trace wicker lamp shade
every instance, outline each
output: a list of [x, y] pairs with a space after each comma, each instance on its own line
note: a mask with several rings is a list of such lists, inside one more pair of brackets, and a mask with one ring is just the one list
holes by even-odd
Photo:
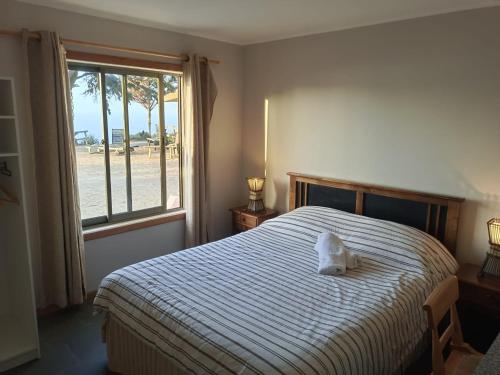
[[489, 239], [490, 249], [483, 264], [479, 275], [482, 276], [488, 275], [493, 276], [500, 277], [500, 219], [496, 218], [491, 218], [487, 223]]
[[487, 223], [488, 227], [489, 241], [490, 245], [500, 247], [500, 219], [496, 218], [491, 218]]
[[264, 210], [263, 195], [263, 190], [265, 178], [259, 177], [248, 177], [246, 178], [249, 191], [249, 196], [248, 211], [256, 212]]

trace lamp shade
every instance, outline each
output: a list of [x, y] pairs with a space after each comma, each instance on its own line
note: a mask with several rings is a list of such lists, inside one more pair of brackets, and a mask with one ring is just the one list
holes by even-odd
[[263, 190], [264, 182], [265, 182], [265, 178], [259, 177], [247, 177], [247, 183], [250, 191], [255, 192], [259, 192]]
[[259, 177], [247, 177], [246, 179], [250, 193], [249, 194], [249, 201], [247, 209], [254, 212], [260, 211], [264, 210], [263, 195], [263, 190], [265, 178]]
[[488, 228], [489, 239], [490, 245], [496, 246], [500, 247], [500, 219], [496, 218], [492, 218], [487, 222]]

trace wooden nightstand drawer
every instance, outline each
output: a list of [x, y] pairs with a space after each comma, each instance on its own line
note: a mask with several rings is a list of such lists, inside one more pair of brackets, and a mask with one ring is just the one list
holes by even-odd
[[240, 223], [247, 226], [251, 227], [255, 227], [259, 224], [258, 221], [258, 217], [253, 216], [243, 213], [240, 216]]
[[232, 213], [233, 227], [233, 231], [236, 233], [242, 232], [256, 227], [266, 220], [277, 216], [278, 214], [275, 210], [267, 209], [257, 212], [252, 212], [247, 210], [245, 205], [244, 206], [231, 209]]
[[233, 223], [239, 225], [243, 225], [247, 227], [256, 227], [258, 224], [258, 218], [242, 213], [238, 212], [233, 212]]

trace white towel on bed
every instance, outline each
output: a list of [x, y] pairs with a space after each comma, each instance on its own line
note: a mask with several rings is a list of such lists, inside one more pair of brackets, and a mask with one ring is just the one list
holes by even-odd
[[346, 268], [348, 269], [352, 269], [357, 268], [360, 264], [360, 256], [351, 252], [352, 251], [346, 250], [345, 249], [346, 259]]
[[318, 235], [317, 241], [315, 245], [315, 249], [318, 254], [319, 261], [318, 268], [318, 273], [325, 275], [335, 275], [344, 274], [347, 269], [352, 269], [358, 267], [360, 262], [359, 256], [346, 249], [341, 239], [331, 232], [325, 232]]

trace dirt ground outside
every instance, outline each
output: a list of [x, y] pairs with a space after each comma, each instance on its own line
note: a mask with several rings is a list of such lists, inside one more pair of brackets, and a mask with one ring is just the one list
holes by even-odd
[[[97, 147], [92, 148], [90, 153], [87, 146], [76, 146], [77, 163], [81, 214], [83, 219], [107, 215], [105, 160], [103, 152], [97, 152]], [[160, 153], [159, 148], [152, 150], [150, 156], [148, 148], [138, 144], [131, 153], [132, 210], [136, 210], [154, 207], [161, 205], [161, 182]], [[113, 213], [126, 212], [126, 168], [125, 164], [126, 158], [125, 154], [110, 151], [111, 192]], [[166, 155], [167, 208], [178, 208], [180, 203], [179, 194], [179, 157]]]

